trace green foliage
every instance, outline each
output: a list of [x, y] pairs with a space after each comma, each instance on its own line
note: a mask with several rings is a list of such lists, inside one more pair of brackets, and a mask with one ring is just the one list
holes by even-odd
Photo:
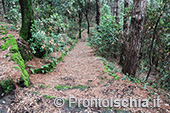
[[[94, 30], [92, 34], [93, 34], [93, 36], [89, 38], [88, 39], [90, 46], [94, 48], [97, 53], [103, 57], [111, 57], [113, 55], [118, 53], [115, 53], [116, 47], [115, 49], [114, 45], [119, 46], [118, 42], [116, 41], [118, 41], [118, 37], [120, 32], [119, 29], [119, 25], [116, 24], [115, 20], [110, 11], [110, 10], [106, 4], [102, 9], [103, 16], [102, 14], [101, 19], [100, 26], [97, 26], [95, 30]], [[97, 29], [98, 27], [98, 31]]]
[[53, 97], [49, 95], [43, 95], [44, 98], [49, 99], [55, 99], [57, 97]]
[[127, 74], [128, 75], [126, 75], [121, 79], [123, 80], [127, 80], [133, 82], [131, 83], [142, 84], [144, 85], [144, 80], [137, 76], [138, 77], [131, 76]]
[[16, 30], [21, 27], [21, 14], [20, 9], [19, 0], [4, 0], [5, 4], [6, 14], [5, 13], [5, 18], [8, 19], [9, 22], [13, 24], [13, 26], [12, 30]]
[[39, 88], [43, 88], [44, 90], [45, 86], [43, 85], [38, 85]]
[[33, 53], [38, 57], [42, 57], [46, 56], [50, 53], [56, 51], [62, 52], [64, 49], [66, 45], [71, 45], [73, 43], [72, 39], [71, 39], [65, 34], [64, 33], [67, 28], [67, 24], [66, 24], [62, 21], [63, 19], [61, 15], [60, 17], [57, 13], [55, 14], [50, 16], [50, 18], [45, 18], [47, 19], [42, 18], [34, 22], [36, 23], [32, 26], [32, 38], [28, 41], [30, 44], [30, 48], [31, 48]]
[[57, 58], [57, 59], [53, 57], [49, 58], [53, 61], [45, 65], [41, 66], [41, 68], [35, 68], [37, 69], [30, 68], [30, 69], [33, 75], [34, 74], [43, 73], [43, 74], [52, 72], [54, 70], [56, 65], [63, 60], [63, 58], [67, 55], [68, 51], [70, 51], [72, 49], [74, 45], [72, 46], [67, 50], [66, 51], [66, 52], [61, 54], [61, 57]]
[[48, 85], [45, 87], [48, 88], [52, 86]]
[[32, 68], [31, 70], [33, 74], [38, 73], [43, 73], [43, 74], [47, 73], [52, 72], [56, 65], [57, 65], [55, 61], [51, 62], [51, 63], [41, 66], [41, 68], [38, 68], [34, 70]]
[[80, 89], [82, 91], [88, 88], [87, 86], [79, 85], [75, 86], [73, 86], [72, 89]]
[[108, 73], [108, 75], [114, 77], [115, 80], [119, 80], [119, 77], [115, 74], [117, 71], [117, 70], [113, 63], [111, 62], [109, 62], [103, 58], [100, 58], [102, 61], [104, 65], [104, 67], [106, 70], [105, 69], [104, 73]]
[[59, 85], [54, 87], [56, 88], [54, 89], [61, 90], [66, 90], [71, 89], [71, 87], [67, 85]]
[[5, 80], [1, 81], [0, 86], [0, 95], [3, 93], [7, 94], [8, 93], [14, 89], [15, 88], [13, 79], [11, 77], [9, 80]]
[[87, 86], [80, 85], [74, 86], [70, 87], [72, 86], [64, 85], [57, 85], [59, 86], [55, 86], [55, 89], [59, 90], [63, 90], [76, 89], [80, 89], [82, 91], [88, 88]]
[[6, 29], [2, 26], [0, 24], [0, 34], [3, 35], [7, 34], [8, 33]]
[[[170, 6], [167, 5], [162, 17], [161, 18], [160, 20], [157, 28], [156, 39], [154, 43], [153, 57], [152, 55], [154, 67], [153, 68], [157, 74], [153, 76], [156, 78], [156, 82], [155, 80], [154, 83], [150, 83], [156, 85], [155, 87], [159, 88], [163, 88], [167, 90], [170, 90], [170, 83], [167, 81], [170, 81], [170, 77], [169, 75], [170, 71], [169, 71], [170, 69], [168, 65], [169, 65], [170, 57], [169, 58], [170, 48], [170, 30], [169, 25], [170, 27], [169, 19], [170, 17], [169, 12], [169, 8]], [[149, 56], [151, 41], [153, 35], [153, 31], [155, 27], [155, 25], [162, 11], [164, 4], [161, 3], [163, 2], [155, 1], [153, 3], [149, 5], [147, 10], [145, 24], [145, 34], [142, 45], [141, 53], [141, 57], [140, 64], [141, 72], [146, 71], [147, 71], [149, 62]], [[153, 8], [150, 8], [151, 7]]]

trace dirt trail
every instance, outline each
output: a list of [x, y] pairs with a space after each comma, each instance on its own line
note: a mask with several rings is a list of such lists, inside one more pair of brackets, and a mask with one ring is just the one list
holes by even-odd
[[[107, 74], [103, 73], [104, 69], [103, 63], [99, 59], [99, 58], [94, 55], [94, 53], [90, 47], [86, 45], [87, 43], [87, 30], [86, 30], [82, 32], [82, 39], [78, 40], [78, 42], [72, 51], [70, 51], [69, 55], [66, 56], [63, 61], [58, 64], [55, 70], [51, 73], [45, 74], [46, 75], [42, 74], [31, 75], [30, 78], [34, 86], [35, 87], [41, 84], [46, 86], [48, 85], [52, 87], [50, 88], [42, 89], [38, 88], [30, 89], [37, 91], [42, 94], [48, 94], [52, 96], [63, 96], [60, 91], [56, 91], [56, 89], [54, 89], [55, 86], [60, 85], [67, 85], [72, 86], [81, 85], [88, 86], [89, 88], [93, 87], [92, 89], [96, 87], [97, 88], [98, 88], [100, 80], [99, 81], [98, 77], [103, 76], [107, 76]], [[89, 90], [87, 94], [85, 94], [85, 91], [81, 91], [77, 89], [75, 89], [73, 90], [63, 91], [63, 94], [68, 96], [71, 95], [77, 96], [83, 98], [82, 96], [83, 94], [86, 98], [89, 94]], [[34, 90], [37, 89], [39, 90]]]
[[[8, 108], [12, 111], [20, 112], [24, 111], [45, 112], [52, 112], [57, 113], [61, 112], [63, 113], [70, 112], [74, 113], [74, 107], [72, 110], [64, 108], [62, 109], [56, 108], [53, 104], [53, 100], [46, 100], [41, 96], [26, 92], [30, 91], [37, 92], [43, 95], [49, 95], [55, 97], [61, 97], [67, 100], [71, 96], [77, 97], [77, 99], [88, 99], [95, 98], [108, 99], [111, 97], [114, 99], [118, 98], [121, 99], [128, 99], [131, 97], [134, 99], [146, 99], [150, 98], [152, 100], [156, 95], [151, 94], [147, 89], [143, 89], [144, 86], [137, 84], [132, 83], [126, 80], [122, 80], [123, 75], [121, 72], [117, 72], [116, 75], [119, 76], [120, 80], [115, 80], [114, 78], [103, 72], [105, 70], [102, 62], [95, 54], [90, 47], [86, 45], [87, 43], [87, 30], [82, 32], [82, 39], [78, 40], [78, 42], [74, 48], [63, 60], [63, 61], [58, 64], [53, 72], [45, 74], [40, 74], [30, 75], [30, 79], [33, 84], [28, 88], [24, 88], [25, 91], [22, 90], [18, 92], [18, 102], [13, 104]], [[159, 93], [161, 100], [160, 105], [162, 106], [159, 108], [116, 108], [119, 109], [134, 112], [160, 112], [165, 113], [170, 111], [170, 108], [167, 103], [163, 95]], [[71, 86], [83, 85], [89, 87], [84, 90], [76, 89], [72, 89], [61, 91], [56, 90], [54, 87], [58, 85], [67, 85]], [[95, 110], [89, 109], [91, 110], [79, 110], [87, 113], [93, 113], [89, 111], [92, 111], [98, 113], [103, 109], [97, 107]], [[41, 85], [49, 87], [38, 87]], [[116, 63], [115, 66], [119, 66]], [[114, 112], [109, 112], [112, 113]]]

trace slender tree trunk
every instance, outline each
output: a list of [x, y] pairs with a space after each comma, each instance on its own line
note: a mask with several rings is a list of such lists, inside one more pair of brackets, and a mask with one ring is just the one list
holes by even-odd
[[20, 31], [20, 36], [25, 40], [29, 40], [31, 37], [31, 30], [30, 32], [31, 27], [34, 22], [34, 17], [33, 12], [32, 1], [30, 0], [19, 0], [20, 5], [21, 7], [22, 21], [22, 27]]
[[2, 2], [4, 14], [6, 14], [5, 4], [4, 0], [2, 0]]
[[81, 29], [82, 17], [82, 13], [79, 9], [79, 39], [81, 39]]
[[87, 23], [87, 32], [89, 35], [90, 31], [90, 25], [88, 17], [88, 14], [86, 11], [87, 14], [85, 14], [86, 19]]
[[113, 0], [110, 0], [109, 3], [111, 11], [112, 15], [113, 13]]
[[90, 25], [88, 17], [88, 12], [89, 14], [88, 9], [90, 0], [87, 1], [85, 0], [85, 15], [87, 23], [87, 32], [89, 35], [90, 31]]
[[119, 0], [114, 0], [113, 9], [113, 16], [115, 16], [116, 22], [118, 25], [119, 23]]
[[150, 67], [148, 73], [146, 77], [146, 81], [147, 81], [149, 77], [152, 70], [153, 64], [153, 57], [152, 59], [153, 55], [152, 57], [153, 52], [152, 54], [154, 47], [154, 43], [157, 31], [157, 28], [160, 20], [163, 14], [165, 9], [168, 2], [166, 2], [160, 15], [156, 23], [153, 33], [151, 46], [150, 55]]
[[96, 0], [96, 23], [99, 27], [100, 23], [100, 0]]
[[[105, 0], [102, 0], [102, 5], [106, 4], [105, 3]], [[100, 5], [100, 4], [99, 3], [99, 5]]]
[[148, 0], [133, 0], [133, 5], [131, 21], [131, 29], [128, 40], [126, 43], [127, 43], [127, 46], [125, 52], [125, 60], [123, 68], [122, 72], [123, 71], [124, 73], [128, 73], [129, 75], [133, 75], [135, 76], [138, 65], [140, 51], [141, 49], [141, 41], [143, 37], [143, 28], [144, 24], [145, 16], [147, 1]]
[[129, 8], [131, 4], [130, 0], [124, 0], [124, 11], [125, 9], [124, 14], [125, 15], [124, 18], [123, 32], [122, 49], [121, 47], [122, 51], [121, 49], [120, 63], [119, 61], [120, 65], [123, 65], [125, 57], [125, 53], [124, 55], [125, 51], [124, 53], [126, 47], [127, 47], [125, 42], [129, 41], [128, 40], [129, 28], [130, 24], [129, 17], [128, 13], [130, 12], [127, 12], [127, 8]]

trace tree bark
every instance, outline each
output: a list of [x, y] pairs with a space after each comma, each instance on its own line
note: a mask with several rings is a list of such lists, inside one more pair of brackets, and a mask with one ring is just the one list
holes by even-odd
[[4, 14], [6, 14], [5, 4], [4, 0], [2, 0], [2, 2]]
[[87, 32], [89, 35], [90, 31], [90, 25], [89, 21], [88, 14], [89, 13], [88, 8], [90, 0], [87, 1], [85, 0], [85, 15], [87, 23]]
[[100, 21], [100, 0], [96, 0], [96, 23], [99, 27]]
[[81, 39], [81, 29], [82, 17], [82, 12], [79, 10], [78, 14], [79, 12], [79, 39]]
[[30, 32], [31, 27], [34, 22], [34, 17], [33, 12], [32, 1], [30, 0], [19, 0], [20, 5], [21, 7], [22, 21], [22, 27], [20, 31], [20, 36], [25, 40], [29, 40], [31, 37], [31, 30]]
[[141, 49], [141, 41], [143, 37], [143, 28], [144, 24], [145, 16], [147, 1], [148, 0], [133, 0], [133, 5], [131, 21], [131, 30], [129, 35], [128, 40], [126, 43], [127, 46], [125, 50], [125, 60], [123, 68], [122, 72], [123, 71], [125, 73], [129, 73], [127, 74], [131, 75], [135, 76], [138, 65], [140, 51]]
[[129, 15], [126, 15], [130, 12], [127, 12], [127, 8], [129, 8], [131, 4], [130, 0], [124, 0], [124, 11], [125, 9], [124, 14], [125, 15], [124, 18], [123, 33], [123, 38], [122, 43], [123, 41], [122, 46], [121, 50], [122, 49], [121, 51], [120, 62], [119, 61], [120, 65], [124, 66], [123, 65], [125, 57], [125, 53], [124, 55], [125, 51], [124, 53], [126, 47], [127, 47], [125, 42], [128, 41], [129, 27], [130, 26]]
[[118, 25], [119, 23], [119, 0], [114, 0], [113, 7], [113, 16], [115, 16], [116, 22]]
[[84, 16], [86, 17], [87, 25], [87, 32], [89, 35], [90, 31], [90, 25], [88, 17], [88, 13]]

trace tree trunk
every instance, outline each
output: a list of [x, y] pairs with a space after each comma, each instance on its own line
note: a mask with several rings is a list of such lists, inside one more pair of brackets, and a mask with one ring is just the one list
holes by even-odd
[[79, 39], [81, 39], [81, 29], [82, 17], [82, 12], [81, 11], [77, 12], [79, 13]]
[[128, 73], [129, 75], [133, 75], [135, 76], [138, 65], [140, 51], [141, 49], [141, 42], [143, 35], [143, 28], [144, 24], [145, 16], [147, 1], [148, 0], [133, 0], [133, 5], [131, 21], [131, 29], [128, 39], [128, 41], [124, 43], [127, 43], [127, 46], [125, 52], [125, 60], [123, 68], [122, 72], [123, 71], [124, 73]]
[[88, 17], [88, 8], [90, 0], [87, 1], [85, 0], [85, 15], [87, 23], [87, 32], [89, 35], [90, 31], [90, 25]]
[[2, 2], [4, 14], [6, 14], [5, 4], [4, 0], [2, 0]]
[[100, 21], [100, 1], [98, 0], [96, 0], [96, 23], [99, 27]]
[[105, 3], [105, 0], [102, 0], [102, 5], [106, 4]]
[[85, 15], [87, 23], [87, 32], [89, 35], [90, 31], [90, 25], [88, 17], [88, 13], [86, 14]]
[[25, 40], [29, 40], [31, 37], [31, 30], [30, 32], [31, 27], [34, 22], [34, 18], [32, 5], [32, 1], [30, 0], [19, 0], [20, 5], [21, 7], [22, 21], [22, 27], [20, 31], [20, 36]]
[[113, 16], [115, 16], [116, 22], [118, 25], [119, 23], [119, 0], [114, 0], [113, 9]]
[[127, 44], [124, 42], [128, 41], [129, 28], [130, 24], [129, 17], [128, 13], [130, 12], [127, 12], [127, 8], [129, 8], [131, 4], [130, 0], [124, 0], [124, 11], [125, 9], [124, 14], [125, 15], [124, 18], [123, 33], [123, 40], [121, 41], [123, 41], [121, 50], [120, 63], [119, 61], [120, 65], [123, 65], [125, 57], [125, 53], [124, 55], [125, 51], [124, 53], [126, 47], [128, 47], [124, 44]]

